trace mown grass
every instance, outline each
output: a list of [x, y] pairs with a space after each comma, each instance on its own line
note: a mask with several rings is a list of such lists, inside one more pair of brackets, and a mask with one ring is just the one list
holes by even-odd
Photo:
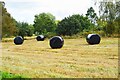
[[31, 78], [117, 78], [118, 76], [118, 39], [116, 38], [102, 38], [101, 43], [98, 45], [88, 45], [86, 42], [85, 38], [80, 38], [78, 39], [67, 39], [63, 40], [65, 41], [63, 48], [59, 49], [51, 49], [49, 45], [49, 39], [45, 39], [47, 40], [41, 42], [37, 42], [35, 39], [29, 40], [25, 40], [23, 44], [21, 45], [16, 45], [12, 42], [3, 42], [2, 45], [2, 58], [2, 65], [0, 68], [0, 70], [5, 71], [11, 73], [17, 74], [17, 73], [26, 75], [30, 77]]

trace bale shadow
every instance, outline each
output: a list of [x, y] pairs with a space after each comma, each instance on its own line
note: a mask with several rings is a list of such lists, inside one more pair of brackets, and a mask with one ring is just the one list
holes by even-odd
[[89, 46], [89, 44], [76, 44], [78, 45], [74, 45], [77, 46]]
[[54, 50], [58, 50], [63, 48], [45, 48], [47, 49]]

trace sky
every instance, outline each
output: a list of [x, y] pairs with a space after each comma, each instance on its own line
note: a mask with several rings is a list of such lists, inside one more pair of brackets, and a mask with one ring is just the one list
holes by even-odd
[[48, 12], [52, 14], [52, 15], [56, 17], [56, 20], [60, 20], [65, 19], [63, 18], [70, 16], [68, 15], [78, 14], [83, 15], [81, 14], [85, 15], [87, 12], [88, 8], [92, 7], [90, 6], [94, 7], [95, 11], [98, 12], [98, 10], [96, 6], [94, 4], [94, 0], [4, 0], [5, 4], [5, 8], [6, 7], [8, 12], [10, 13], [12, 17], [16, 19], [17, 21], [24, 22], [28, 22], [29, 24], [33, 24], [34, 18], [35, 15], [37, 14], [44, 13], [42, 12], [48, 13]]

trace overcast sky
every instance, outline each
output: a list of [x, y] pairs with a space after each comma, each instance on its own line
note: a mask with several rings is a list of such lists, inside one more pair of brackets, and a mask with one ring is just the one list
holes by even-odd
[[21, 21], [27, 22], [31, 24], [33, 24], [34, 19], [34, 15], [37, 14], [44, 12], [48, 13], [46, 12], [48, 12], [52, 14], [56, 17], [56, 20], [60, 20], [64, 18], [64, 17], [68, 17], [69, 15], [76, 14], [81, 14], [85, 15], [87, 12], [88, 8], [92, 7], [90, 6], [94, 7], [94, 8], [96, 11], [97, 13], [97, 7], [94, 6], [94, 0], [18, 0], [20, 1], [16, 0], [4, 0], [6, 4], [5, 6], [7, 9], [7, 10], [12, 16], [14, 18], [18, 21], [19, 21], [23, 22]]

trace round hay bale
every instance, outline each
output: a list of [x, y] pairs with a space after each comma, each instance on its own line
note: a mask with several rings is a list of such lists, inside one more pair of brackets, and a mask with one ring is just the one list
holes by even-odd
[[53, 49], [62, 48], [62, 47], [64, 43], [64, 41], [62, 37], [58, 36], [55, 36], [51, 38], [50, 41], [50, 47]]
[[39, 34], [36, 38], [37, 41], [44, 41], [45, 37], [46, 36], [40, 35]]
[[14, 43], [17, 45], [21, 45], [24, 41], [24, 39], [20, 36], [16, 36], [18, 37], [14, 38]]
[[99, 44], [101, 39], [99, 35], [97, 34], [90, 34], [86, 37], [86, 41], [90, 44], [92, 45], [95, 44]]

